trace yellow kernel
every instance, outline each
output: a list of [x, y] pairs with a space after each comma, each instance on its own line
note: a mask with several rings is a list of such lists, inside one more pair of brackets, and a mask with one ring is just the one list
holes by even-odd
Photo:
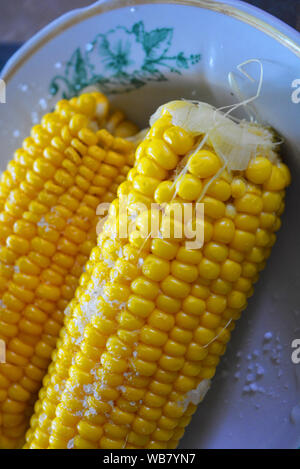
[[77, 428], [80, 435], [82, 437], [89, 441], [96, 442], [100, 439], [103, 434], [103, 430], [100, 426], [93, 425], [88, 422], [81, 420], [78, 425]]
[[178, 161], [178, 157], [164, 141], [157, 138], [154, 138], [148, 143], [146, 151], [148, 155], [152, 158], [163, 168], [167, 170], [173, 170], [177, 165]]
[[216, 179], [210, 183], [207, 189], [206, 194], [211, 197], [215, 198], [223, 202], [224, 202], [230, 198], [232, 190], [232, 186], [227, 182], [222, 179]]
[[250, 250], [254, 246], [255, 240], [255, 235], [251, 233], [244, 231], [240, 230], [236, 230], [233, 239], [231, 243], [231, 245], [233, 248], [243, 252], [246, 251]]
[[265, 191], [263, 194], [262, 198], [263, 202], [263, 210], [266, 212], [270, 212], [270, 213], [278, 211], [280, 207], [282, 199], [281, 198], [280, 194], [275, 192]]
[[75, 114], [71, 119], [69, 125], [69, 127], [72, 133], [72, 135], [76, 135], [82, 128], [84, 128], [88, 127], [88, 122], [89, 124], [88, 118], [80, 114]]
[[94, 116], [96, 112], [96, 100], [94, 96], [90, 93], [84, 93], [79, 96], [77, 100], [76, 107], [79, 109], [80, 113], [84, 114], [90, 117]]
[[111, 414], [111, 417], [113, 421], [116, 425], [126, 425], [131, 424], [134, 418], [134, 415], [127, 413], [123, 411], [117, 407], [114, 407]]
[[57, 184], [65, 188], [69, 188], [70, 187], [74, 184], [74, 180], [73, 176], [63, 169], [58, 169], [55, 174], [54, 176], [54, 180], [58, 183]]
[[30, 358], [33, 354], [33, 348], [26, 344], [22, 342], [22, 341], [15, 337], [15, 338], [10, 341], [9, 344], [9, 349], [14, 352], [24, 357], [26, 357]]
[[259, 228], [258, 228], [255, 235], [256, 237], [256, 241], [255, 243], [257, 246], [264, 247], [268, 245], [270, 241], [270, 237], [268, 233], [269, 232], [263, 229]]
[[124, 259], [117, 259], [116, 263], [115, 264], [114, 271], [116, 270], [121, 277], [122, 278], [126, 280], [131, 280], [137, 277], [138, 271], [137, 267]]
[[91, 130], [87, 128], [83, 128], [79, 131], [78, 135], [81, 141], [87, 145], [90, 146], [96, 145], [98, 143], [98, 139], [96, 134]]
[[188, 314], [195, 315], [200, 315], [204, 312], [205, 308], [205, 302], [201, 299], [191, 295], [189, 295], [184, 299], [182, 307], [183, 307], [183, 311]]
[[[111, 401], [113, 401], [117, 400], [120, 394], [118, 390], [111, 387], [107, 386], [102, 383], [98, 383], [95, 388], [97, 393], [98, 396], [99, 394], [99, 400], [108, 402], [111, 406]], [[105, 371], [109, 371], [110, 373], [110, 367], [109, 369], [105, 369]], [[118, 372], [115, 373], [118, 374]]]
[[242, 267], [242, 275], [247, 278], [251, 278], [256, 276], [257, 272], [257, 267], [254, 263], [245, 261], [247, 262], [243, 262]]
[[161, 284], [162, 289], [165, 294], [177, 299], [180, 298], [184, 298], [189, 294], [190, 290], [190, 285], [183, 281], [180, 280], [170, 275], [164, 279]]
[[134, 314], [140, 317], [147, 317], [153, 310], [155, 306], [154, 302], [141, 297], [135, 295], [131, 295], [128, 300], [127, 305], [128, 309]]
[[[83, 438], [79, 435], [76, 435], [74, 439], [74, 448], [79, 449], [98, 449], [98, 444], [92, 442]], [[103, 439], [102, 437], [101, 441], [102, 443], [102, 439]], [[52, 438], [51, 436], [50, 440]]]
[[181, 418], [184, 413], [184, 408], [180, 403], [169, 401], [164, 407], [164, 411], [163, 411], [165, 416], [173, 419], [176, 418]]
[[129, 331], [133, 331], [137, 330], [141, 327], [143, 323], [141, 319], [137, 318], [128, 312], [125, 311], [120, 314], [119, 319], [119, 323], [121, 327]]
[[155, 372], [157, 368], [157, 367], [156, 363], [151, 363], [147, 361], [136, 358], [131, 361], [133, 369], [142, 376], [152, 376]]
[[209, 312], [206, 312], [201, 316], [200, 321], [200, 325], [210, 330], [214, 329], [220, 325], [221, 319], [220, 315]]
[[[131, 431], [128, 436], [128, 440], [126, 445], [130, 450], [130, 448], [134, 449], [143, 447], [148, 443], [149, 439], [149, 437], [145, 435], [141, 435]], [[123, 445], [122, 448], [124, 446], [124, 442], [123, 441]]]
[[200, 196], [202, 189], [202, 184], [200, 180], [194, 176], [190, 174], [185, 174], [177, 179], [176, 183], [176, 187], [178, 195], [182, 198], [189, 201], [193, 201], [197, 200]]
[[152, 127], [149, 132], [150, 137], [157, 137], [161, 138], [166, 130], [172, 125], [171, 122], [171, 116], [169, 115], [165, 115], [158, 119]]
[[236, 282], [234, 285], [234, 289], [245, 293], [249, 291], [251, 288], [252, 284], [250, 280], [246, 278], [240, 277]]
[[261, 156], [258, 156], [250, 161], [246, 170], [246, 176], [252, 183], [257, 184], [262, 184], [269, 179], [272, 171], [272, 165], [270, 161], [266, 158]]
[[157, 297], [156, 302], [158, 308], [165, 312], [170, 313], [175, 313], [179, 311], [181, 306], [181, 302], [177, 299], [170, 296], [161, 294]]
[[16, 235], [11, 235], [6, 239], [6, 243], [7, 247], [16, 253], [20, 255], [24, 255], [25, 254], [29, 251], [30, 245], [28, 241], [21, 237]]
[[246, 260], [257, 263], [260, 263], [264, 261], [265, 257], [265, 253], [263, 249], [259, 247], [255, 246], [247, 253], [246, 257]]
[[276, 216], [272, 213], [270, 213], [262, 212], [259, 217], [260, 225], [261, 228], [268, 229], [272, 229], [272, 228], [274, 225], [276, 220]]
[[157, 187], [154, 194], [154, 201], [160, 204], [171, 201], [175, 194], [175, 187], [173, 182], [168, 180], [160, 183]]
[[143, 404], [139, 410], [139, 415], [148, 421], [156, 421], [160, 418], [162, 413], [161, 409], [157, 409], [145, 406]]
[[176, 126], [172, 126], [167, 129], [163, 134], [163, 138], [169, 145], [174, 152], [180, 155], [183, 155], [189, 152], [192, 148], [194, 144], [194, 138], [188, 132], [181, 128]]
[[285, 164], [281, 162], [278, 165], [278, 166], [284, 175], [285, 177], [286, 182], [286, 186], [290, 185], [291, 181], [291, 174], [289, 169], [286, 164]]
[[231, 248], [229, 249], [228, 258], [239, 263], [240, 263], [244, 260], [244, 256], [245, 257], [243, 253], [235, 249]]
[[195, 330], [194, 337], [195, 341], [202, 346], [207, 346], [215, 337], [215, 332], [211, 330], [201, 326], [200, 326]]
[[193, 282], [197, 279], [198, 275], [198, 270], [196, 266], [190, 265], [174, 260], [171, 264], [171, 272], [177, 279], [182, 280], [189, 283]]
[[241, 265], [238, 263], [229, 259], [225, 260], [221, 267], [221, 270], [220, 274], [221, 278], [225, 280], [230, 282], [234, 282], [238, 280], [239, 276], [241, 275], [242, 269]]
[[192, 155], [189, 160], [188, 164], [188, 168], [191, 173], [201, 178], [209, 178], [215, 175], [221, 166], [220, 161], [216, 154], [211, 152], [207, 150], [200, 150]]
[[231, 290], [233, 291], [229, 293], [228, 298], [228, 306], [231, 308], [238, 309], [243, 308], [246, 306], [247, 298], [246, 300], [246, 295], [242, 292], [235, 290]]
[[141, 157], [143, 158], [138, 159], [138, 163], [136, 167], [138, 173], [148, 177], [152, 177], [161, 180], [163, 180], [167, 178], [167, 171], [165, 170], [154, 161], [146, 157]]
[[168, 337], [166, 333], [158, 330], [147, 325], [142, 328], [140, 335], [141, 340], [146, 344], [155, 346], [159, 347], [163, 345], [164, 345], [167, 340]]
[[182, 375], [180, 375], [177, 379], [174, 384], [175, 390], [182, 393], [186, 393], [194, 389], [194, 388], [196, 384], [196, 380], [193, 378]]
[[219, 264], [208, 259], [204, 258], [200, 261], [198, 268], [200, 276], [204, 278], [205, 279], [212, 280], [218, 277], [218, 276], [220, 272], [220, 268]]
[[169, 371], [177, 371], [181, 369], [184, 363], [184, 358], [182, 357], [175, 357], [167, 355], [164, 355], [160, 358], [159, 363], [160, 367], [164, 370]]
[[272, 164], [272, 168], [271, 173], [269, 177], [264, 184], [264, 189], [268, 191], [279, 191], [285, 188], [287, 184], [286, 174], [284, 170], [280, 167]]
[[188, 360], [197, 361], [203, 360], [207, 355], [208, 354], [208, 350], [200, 345], [194, 342], [191, 342], [188, 346], [186, 357]]
[[53, 301], [57, 301], [60, 297], [60, 289], [54, 286], [43, 284], [45, 285], [39, 285], [36, 291], [37, 295], [42, 298]]
[[97, 316], [92, 318], [91, 324], [98, 329], [99, 332], [105, 335], [109, 335], [114, 332], [116, 328], [116, 324], [114, 320], [112, 319], [107, 319], [107, 317], [99, 317]]
[[177, 326], [175, 326], [170, 333], [170, 338], [176, 342], [181, 343], [188, 344], [191, 340], [193, 335], [191, 331], [183, 329]]
[[[172, 382], [173, 382], [173, 373], [167, 372], [160, 369], [159, 372], [157, 372], [155, 376], [160, 379], [160, 381], [156, 380], [152, 380], [149, 389], [152, 392], [159, 395], [164, 396], [169, 395], [172, 390], [172, 384], [168, 384]], [[170, 379], [164, 379], [167, 375]], [[164, 377], [162, 380], [162, 373]]]
[[[184, 312], [178, 312], [176, 316], [176, 324], [180, 327], [191, 330], [195, 329], [195, 326], [196, 328], [198, 324], [198, 320], [195, 316], [187, 314]], [[172, 355], [174, 354], [169, 351], [167, 352]]]
[[250, 193], [247, 193], [240, 198], [236, 200], [235, 205], [236, 209], [241, 212], [250, 213], [248, 214], [254, 215], [259, 214], [263, 209], [263, 203], [262, 198], [254, 194]]
[[169, 260], [173, 259], [175, 257], [178, 247], [177, 245], [166, 240], [165, 240], [157, 238], [152, 240], [151, 245], [151, 250], [153, 254], [164, 259]]
[[228, 249], [226, 246], [213, 242], [209, 242], [204, 248], [204, 255], [209, 259], [213, 261], [220, 262], [224, 261], [227, 257], [228, 253]]
[[220, 358], [216, 356], [210, 355], [205, 359], [203, 361], [203, 366], [205, 367], [209, 367], [214, 368], [219, 364], [220, 360]]
[[218, 219], [223, 217], [225, 213], [225, 207], [224, 203], [219, 200], [216, 199], [211, 197], [205, 196], [201, 201], [204, 205], [204, 210], [205, 216], [208, 216], [214, 219]]
[[134, 178], [133, 183], [133, 188], [139, 192], [147, 196], [153, 196], [154, 192], [155, 192], [159, 183], [159, 180], [153, 177], [146, 176], [140, 175], [138, 175]]
[[162, 352], [161, 352], [160, 348], [156, 348], [148, 345], [140, 344], [137, 347], [137, 357], [143, 360], [147, 361], [156, 362], [159, 358], [160, 357]]
[[167, 331], [171, 330], [174, 325], [175, 321], [173, 315], [169, 314], [166, 313], [157, 309], [155, 309], [150, 315], [148, 319], [148, 321], [149, 325], [153, 327], [155, 329], [159, 329], [163, 331]]
[[132, 425], [133, 430], [138, 434], [145, 435], [150, 435], [154, 431], [156, 427], [156, 423], [152, 422], [150, 422], [140, 417], [136, 417]]
[[159, 291], [158, 285], [155, 283], [143, 277], [137, 277], [131, 284], [131, 288], [134, 293], [150, 300], [151, 300], [155, 299]]
[[220, 278], [216, 278], [218, 279], [213, 280], [210, 285], [211, 291], [217, 294], [223, 295], [227, 295], [231, 290], [232, 288], [231, 283]]
[[204, 300], [209, 296], [210, 292], [209, 288], [208, 288], [202, 284], [198, 283], [198, 284], [193, 285], [192, 291], [192, 295], [193, 295]]
[[215, 314], [220, 314], [225, 310], [227, 303], [226, 298], [225, 296], [217, 295], [211, 295], [206, 301], [206, 303], [207, 311], [212, 313]]
[[24, 220], [19, 220], [17, 221], [16, 221], [13, 227], [14, 231], [15, 234], [27, 238], [25, 239], [30, 239], [34, 237], [36, 233], [36, 227], [31, 223]]
[[8, 396], [13, 400], [23, 402], [27, 402], [30, 397], [30, 393], [24, 389], [21, 385], [17, 384], [13, 384], [8, 390]]
[[234, 177], [231, 183], [232, 198], [239, 198], [243, 196], [246, 192], [246, 188], [247, 189], [245, 181], [240, 177]]
[[142, 270], [145, 276], [152, 280], [156, 281], [160, 281], [167, 277], [169, 273], [170, 269], [170, 267], [169, 262], [163, 259], [157, 257], [153, 255], [149, 255], [145, 260], [144, 264], [143, 265]]
[[262, 193], [262, 191], [259, 185], [254, 184], [250, 182], [247, 182], [247, 191], [248, 193], [253, 194], [257, 196], [261, 197]]
[[238, 229], [248, 231], [255, 232], [257, 229], [259, 225], [259, 218], [253, 215], [241, 214], [237, 214], [236, 218], [235, 219], [235, 224]]
[[33, 250], [42, 255], [44, 255], [48, 257], [52, 257], [54, 254], [56, 250], [56, 246], [54, 244], [39, 237], [32, 238], [31, 245], [33, 249]]
[[105, 286], [104, 288], [104, 292], [108, 297], [109, 298], [122, 303], [122, 302], [127, 301], [130, 294], [131, 293], [129, 287], [123, 284], [119, 283], [108, 282]]
[[115, 358], [111, 353], [105, 352], [104, 352], [101, 357], [101, 362], [104, 368], [108, 370], [113, 373], [122, 373], [127, 370], [128, 365], [126, 360], [118, 358]]
[[181, 246], [177, 252], [176, 257], [178, 261], [190, 264], [199, 264], [202, 258], [202, 253], [198, 250], [192, 249], [188, 249], [182, 246]]
[[163, 414], [161, 417], [157, 422], [160, 428], [162, 428], [166, 430], [173, 430], [176, 426], [178, 422], [178, 419], [177, 419], [166, 417]]

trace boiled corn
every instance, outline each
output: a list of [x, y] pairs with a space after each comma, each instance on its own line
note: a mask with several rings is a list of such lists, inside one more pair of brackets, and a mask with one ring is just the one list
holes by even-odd
[[[253, 155], [245, 171], [227, 171], [221, 159], [209, 142], [197, 151], [202, 136], [197, 136], [180, 127], [173, 125], [171, 116], [167, 113], [158, 119], [136, 151], [136, 163], [118, 192], [119, 197], [128, 195], [128, 213], [135, 214], [137, 202], [144, 204], [144, 210], [137, 218], [136, 229], [123, 239], [117, 234], [114, 217], [120, 218], [118, 200], [113, 202], [108, 220], [92, 253], [75, 295], [69, 306], [68, 316], [32, 418], [25, 448], [125, 449], [136, 448], [175, 448], [209, 386], [235, 325], [253, 292], [253, 287], [276, 239], [275, 233], [280, 227], [280, 216], [284, 209], [285, 188], [290, 182], [289, 170], [275, 154]], [[171, 218], [169, 210], [174, 202], [194, 204], [200, 199], [204, 206], [204, 243], [201, 248], [187, 249], [186, 239], [173, 236], [173, 231], [164, 236], [166, 226], [173, 222], [173, 229], [180, 220]], [[153, 215], [149, 212], [152, 203], [158, 204], [160, 214], [159, 233], [153, 238], [145, 221]]]
[[137, 129], [118, 111], [110, 113], [108, 99], [100, 93], [95, 92], [82, 95], [69, 101], [63, 100], [58, 103], [54, 112], [43, 117], [41, 124], [33, 127], [30, 137], [25, 139], [22, 148], [16, 151], [14, 160], [9, 163], [0, 180], [0, 339], [6, 343], [6, 364], [0, 364], [0, 448], [18, 447], [22, 443], [34, 400], [39, 390], [63, 321], [64, 310], [73, 296], [80, 275], [92, 248], [96, 242], [96, 208], [100, 202], [109, 202], [115, 198], [117, 187], [125, 178], [132, 163], [133, 145], [119, 136], [131, 136]]

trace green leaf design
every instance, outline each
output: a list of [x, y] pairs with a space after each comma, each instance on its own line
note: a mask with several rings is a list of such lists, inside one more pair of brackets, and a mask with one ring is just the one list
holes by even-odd
[[132, 32], [136, 37], [137, 42], [142, 43], [144, 42], [144, 37], [145, 33], [144, 29], [144, 25], [142, 21], [139, 22], [134, 24], [132, 28]]
[[67, 80], [71, 83], [75, 83], [79, 85], [86, 86], [87, 81], [87, 77], [86, 64], [82, 54], [80, 48], [77, 48], [71, 57], [70, 61], [66, 64], [66, 73], [65, 73]]
[[163, 28], [159, 29], [156, 29], [150, 32], [144, 34], [144, 38], [143, 45], [147, 55], [153, 60], [153, 59], [162, 57], [168, 50], [171, 44], [172, 40], [173, 33], [172, 29], [168, 28]]
[[177, 55], [176, 60], [176, 64], [179, 68], [183, 68], [188, 69], [189, 67], [188, 59], [184, 56], [183, 52], [181, 52]]
[[201, 59], [201, 54], [193, 54], [187, 55], [182, 51], [170, 56], [174, 29], [169, 27], [164, 27], [146, 31], [143, 20], [133, 24], [131, 28], [120, 25], [103, 33], [98, 34], [90, 44], [91, 48], [83, 52], [78, 46], [75, 50], [66, 64], [64, 73], [53, 78], [50, 84], [50, 92], [53, 96], [59, 93], [65, 98], [70, 98], [76, 95], [88, 85], [97, 84], [104, 93], [111, 94], [123, 93], [140, 88], [152, 81], [167, 81], [168, 77], [165, 73], [180, 74], [185, 70], [198, 63]]

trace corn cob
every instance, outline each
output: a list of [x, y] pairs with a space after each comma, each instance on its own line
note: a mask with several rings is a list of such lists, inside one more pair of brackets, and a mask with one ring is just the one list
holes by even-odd
[[[136, 448], [175, 448], [209, 386], [235, 325], [245, 307], [276, 238], [275, 232], [280, 228], [280, 216], [284, 209], [285, 188], [290, 182], [289, 170], [271, 148], [254, 153], [243, 169], [229, 171], [230, 161], [225, 162], [215, 148], [211, 132], [211, 138], [174, 124], [174, 117], [166, 107], [137, 149], [135, 166], [118, 189], [119, 200], [113, 202], [109, 217], [94, 249], [70, 306], [66, 321], [32, 418], [25, 448], [125, 449]], [[173, 202], [183, 205], [190, 202], [193, 207], [193, 223], [197, 223], [195, 209], [198, 199], [204, 204], [204, 242], [202, 248], [187, 248], [185, 236], [176, 238], [174, 228], [182, 220], [170, 216]], [[124, 195], [128, 196], [128, 212], [133, 215], [139, 202], [144, 208], [136, 219], [136, 229], [123, 239], [116, 228], [121, 216], [119, 202]], [[153, 216], [151, 203], [158, 203], [159, 230], [154, 237], [146, 222]]]
[[22, 446], [31, 410], [50, 360], [64, 318], [64, 310], [73, 296], [78, 280], [92, 248], [96, 243], [96, 207], [101, 202], [114, 200], [118, 185], [124, 180], [132, 162], [133, 145], [119, 136], [114, 138], [107, 129], [117, 135], [129, 136], [137, 130], [120, 111], [110, 113], [108, 100], [100, 93], [88, 93], [69, 101], [63, 100], [58, 103], [54, 112], [45, 116], [40, 124], [32, 128], [31, 136], [23, 141], [23, 148], [16, 151], [14, 160], [8, 164], [7, 170], [2, 174], [0, 185], [0, 339], [6, 343], [6, 364], [0, 364], [0, 448], [9, 448]]

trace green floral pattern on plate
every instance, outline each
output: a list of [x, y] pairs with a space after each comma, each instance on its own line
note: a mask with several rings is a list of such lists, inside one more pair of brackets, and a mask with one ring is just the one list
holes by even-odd
[[168, 81], [166, 73], [181, 74], [183, 69], [187, 69], [199, 62], [201, 58], [201, 54], [194, 54], [186, 55], [182, 50], [174, 55], [169, 53], [173, 37], [173, 28], [157, 28], [146, 32], [143, 20], [134, 24], [131, 29], [122, 26], [118, 26], [104, 34], [98, 34], [92, 42], [87, 45], [84, 52], [80, 47], [76, 49], [67, 63], [63, 74], [54, 76], [50, 84], [50, 93], [56, 96], [59, 92], [62, 97], [69, 99], [77, 94], [87, 86], [97, 84], [102, 91], [107, 94], [113, 94], [127, 92], [141, 87], [152, 81]]

